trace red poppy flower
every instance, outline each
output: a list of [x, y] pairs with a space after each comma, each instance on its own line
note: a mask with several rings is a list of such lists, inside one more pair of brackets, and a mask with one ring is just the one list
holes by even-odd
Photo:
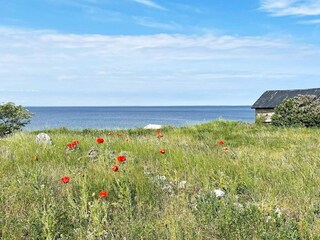
[[220, 140], [219, 144], [222, 145], [224, 144], [224, 141], [222, 140]]
[[119, 166], [118, 165], [115, 165], [112, 167], [112, 171], [117, 172], [119, 172]]
[[69, 176], [65, 176], [61, 178], [62, 183], [63, 183], [67, 184], [70, 180], [70, 177]]
[[120, 137], [123, 135], [120, 133], [118, 133], [117, 136]]
[[108, 195], [108, 191], [106, 190], [102, 190], [101, 192], [100, 190], [99, 197], [101, 198], [109, 196]]
[[162, 131], [159, 129], [157, 129], [156, 132], [159, 133]]
[[70, 143], [65, 146], [69, 149], [73, 149], [74, 147], [75, 146], [71, 143]]
[[126, 161], [126, 156], [120, 155], [122, 156], [118, 156], [117, 159], [118, 162], [122, 162]]
[[108, 135], [114, 135], [114, 132], [110, 131], [109, 133], [108, 131]]
[[166, 150], [165, 149], [161, 149], [160, 152], [161, 154], [165, 154]]
[[104, 143], [104, 139], [102, 138], [97, 138], [96, 142], [99, 144]]
[[72, 143], [74, 146], [78, 145], [79, 143], [79, 141], [77, 140], [73, 140]]

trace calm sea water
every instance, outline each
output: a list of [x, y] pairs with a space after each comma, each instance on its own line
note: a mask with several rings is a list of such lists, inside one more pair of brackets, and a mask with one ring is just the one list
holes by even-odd
[[248, 106], [180, 106], [178, 107], [27, 107], [27, 109], [35, 114], [30, 123], [26, 128], [28, 130], [38, 130], [64, 127], [72, 129], [83, 129], [87, 128], [102, 129], [124, 129], [145, 127], [148, 124], [154, 124], [178, 126], [193, 125], [208, 122], [217, 119], [221, 119], [237, 121], [254, 122], [254, 111]]

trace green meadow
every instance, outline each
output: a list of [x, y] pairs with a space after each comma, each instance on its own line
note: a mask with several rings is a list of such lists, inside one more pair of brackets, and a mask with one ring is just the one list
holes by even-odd
[[[217, 121], [205, 124], [180, 128], [166, 127], [159, 133], [154, 130], [137, 129], [133, 130], [115, 131], [113, 136], [106, 130], [82, 130], [76, 131], [64, 129], [46, 130], [52, 140], [52, 145], [38, 144], [34, 140], [39, 132], [20, 132], [0, 140], [0, 239], [6, 240], [21, 239], [212, 239], [320, 239], [320, 129], [292, 128], [282, 128], [237, 122]], [[218, 189], [224, 192], [225, 196], [217, 197], [213, 191]], [[79, 142], [74, 148], [65, 147], [75, 139]], [[121, 162], [116, 161], [119, 156], [124, 156], [126, 160]], [[104, 138], [104, 143], [97, 143], [97, 138]], [[114, 164], [119, 167], [119, 171], [113, 171]], [[93, 154], [87, 156], [90, 149]]]

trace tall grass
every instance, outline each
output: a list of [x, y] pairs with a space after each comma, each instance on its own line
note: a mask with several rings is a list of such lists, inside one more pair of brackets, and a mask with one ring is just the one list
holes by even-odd
[[[315, 239], [320, 238], [320, 130], [300, 128], [277, 128], [270, 126], [260, 126], [236, 122], [217, 121], [202, 125], [179, 128], [168, 127], [161, 130], [163, 137], [158, 138], [155, 131], [142, 129], [121, 131], [122, 136], [108, 135], [108, 131], [94, 130], [73, 131], [65, 129], [47, 130], [53, 141], [53, 145], [39, 145], [34, 142], [38, 132], [22, 132], [0, 140], [0, 239]], [[75, 139], [79, 141], [79, 147], [74, 150], [66, 150], [66, 144]], [[211, 190], [220, 189], [227, 193], [223, 198], [217, 198]], [[97, 159], [91, 159], [87, 154], [93, 148], [98, 150]], [[118, 163], [115, 158], [120, 155], [125, 155], [127, 159], [124, 163]], [[63, 176], [70, 176], [70, 182], [65, 184], [60, 181]], [[101, 190], [109, 191], [108, 197], [98, 197]], [[119, 165], [120, 172], [113, 172], [111, 168], [115, 164]], [[101, 144], [95, 143], [98, 137], [104, 138], [105, 142]], [[165, 153], [161, 154], [159, 149], [165, 149]]]

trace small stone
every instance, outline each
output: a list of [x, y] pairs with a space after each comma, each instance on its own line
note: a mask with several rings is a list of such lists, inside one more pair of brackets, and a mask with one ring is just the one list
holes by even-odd
[[49, 135], [45, 133], [41, 133], [37, 135], [36, 138], [35, 142], [38, 144], [43, 144], [48, 145], [52, 144], [52, 143], [51, 139]]
[[216, 189], [211, 192], [216, 195], [214, 196], [217, 198], [221, 198], [225, 196], [227, 194], [225, 192], [219, 189]]
[[94, 147], [90, 149], [87, 155], [88, 155], [88, 156], [91, 160], [95, 160], [97, 159], [99, 154], [99, 150], [96, 148]]

